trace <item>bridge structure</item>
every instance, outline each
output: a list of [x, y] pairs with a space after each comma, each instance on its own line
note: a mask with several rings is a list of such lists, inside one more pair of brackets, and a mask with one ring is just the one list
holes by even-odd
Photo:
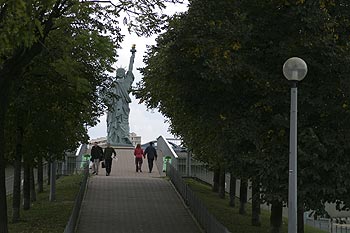
[[143, 233], [147, 232], [152, 233], [179, 233], [177, 232], [189, 233], [202, 232], [201, 228], [190, 212], [174, 187], [167, 179], [164, 179], [165, 174], [163, 171], [163, 150], [158, 147], [158, 152], [159, 156], [151, 173], [149, 172], [147, 159], [143, 159], [142, 172], [136, 172], [135, 162], [133, 153], [133, 149], [120, 148], [116, 148], [117, 157], [112, 161], [112, 171], [108, 177], [104, 170], [100, 166], [98, 175], [91, 175], [88, 181], [84, 199], [81, 206], [77, 229], [78, 233], [114, 232], [129, 233]]

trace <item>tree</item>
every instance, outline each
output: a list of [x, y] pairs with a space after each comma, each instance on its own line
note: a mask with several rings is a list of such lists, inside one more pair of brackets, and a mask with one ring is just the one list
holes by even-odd
[[[349, 84], [348, 73], [349, 45], [346, 39], [349, 29], [348, 13], [350, 9], [348, 2], [310, 1], [284, 1], [221, 1], [217, 2], [205, 1], [191, 1], [188, 13], [174, 18], [169, 24], [166, 32], [158, 38], [157, 45], [151, 48], [145, 60], [146, 66], [142, 71], [144, 78], [136, 92], [137, 96], [151, 108], [156, 107], [170, 119], [172, 130], [183, 138], [195, 153], [209, 161], [215, 152], [204, 155], [207, 151], [214, 152], [226, 137], [231, 139], [226, 143], [238, 153], [228, 153], [232, 163], [240, 162], [253, 169], [246, 170], [246, 176], [258, 179], [262, 186], [262, 196], [264, 201], [273, 204], [271, 218], [275, 233], [279, 231], [282, 205], [287, 201], [288, 163], [289, 92], [287, 82], [283, 79], [281, 66], [287, 58], [297, 55], [305, 58], [310, 71], [300, 88], [299, 109], [299, 140], [304, 143], [299, 144], [299, 199], [307, 208], [320, 209], [325, 202], [334, 202], [338, 197], [345, 202], [347, 193], [340, 184], [348, 183], [340, 173], [325, 177], [332, 170], [347, 174], [343, 165], [348, 161], [344, 153], [348, 151], [349, 139], [348, 120]], [[309, 129], [319, 138], [311, 143], [305, 143], [310, 136]], [[247, 149], [243, 142], [247, 142], [252, 146]], [[316, 161], [312, 159], [319, 156], [323, 159]], [[321, 176], [324, 181], [318, 182]]]
[[[118, 18], [123, 10], [127, 10], [129, 15], [130, 29], [134, 28], [137, 32], [146, 34], [158, 30], [160, 21], [163, 16], [155, 13], [155, 7], [164, 8], [164, 2], [178, 2], [177, 0], [151, 1], [124, 1], [117, 4], [108, 4], [105, 6], [100, 6], [97, 1], [93, 2], [73, 0], [52, 0], [46, 1], [33, 0], [31, 1], [18, 1], [2, 2], [0, 5], [0, 26], [1, 34], [0, 39], [1, 43], [0, 54], [0, 93], [1, 91], [0, 102], [1, 106], [0, 113], [0, 143], [4, 145], [5, 139], [4, 135], [5, 117], [9, 104], [9, 97], [14, 84], [21, 84], [25, 71], [32, 62], [34, 58], [41, 54], [46, 43], [47, 39], [52, 32], [58, 29], [64, 30], [68, 25], [73, 25], [79, 35], [79, 29], [91, 29], [91, 32], [99, 34], [109, 34], [115, 43], [114, 49], [116, 49], [122, 37], [118, 23]], [[6, 201], [4, 162], [4, 151], [1, 146], [0, 155], [0, 191], [1, 201], [0, 206], [3, 210], [7, 210]], [[0, 215], [0, 224], [1, 228], [0, 232], [7, 232], [7, 218], [6, 211], [2, 211]], [[97, 119], [92, 119], [92, 124]], [[142, 22], [146, 23], [142, 26], [140, 26]]]

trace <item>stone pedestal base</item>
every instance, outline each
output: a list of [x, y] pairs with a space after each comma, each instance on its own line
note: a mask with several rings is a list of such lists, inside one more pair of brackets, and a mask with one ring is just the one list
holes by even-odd
[[[132, 145], [127, 144], [121, 145], [112, 145], [112, 144], [109, 146], [115, 149], [127, 149], [131, 150], [129, 149], [133, 149], [136, 148]], [[107, 143], [103, 143], [105, 144], [101, 144], [99, 145], [103, 148], [106, 148], [107, 147]]]

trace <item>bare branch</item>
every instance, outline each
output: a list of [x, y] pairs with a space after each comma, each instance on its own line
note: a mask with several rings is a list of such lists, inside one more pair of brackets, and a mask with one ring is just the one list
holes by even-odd
[[112, 5], [117, 8], [121, 6], [119, 6], [117, 5], [112, 2], [113, 1], [104, 0], [98, 1], [100, 0], [85, 1], [83, 0], [82, 3], [108, 3]]

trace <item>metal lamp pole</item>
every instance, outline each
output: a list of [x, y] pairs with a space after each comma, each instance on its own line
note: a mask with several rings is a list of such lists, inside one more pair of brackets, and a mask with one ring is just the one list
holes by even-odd
[[286, 78], [291, 82], [291, 100], [290, 123], [290, 134], [289, 157], [289, 176], [288, 199], [288, 233], [297, 233], [297, 83], [303, 79], [306, 75], [307, 71], [307, 66], [305, 62], [301, 59], [296, 57], [292, 57], [285, 62], [283, 66], [283, 73]]

